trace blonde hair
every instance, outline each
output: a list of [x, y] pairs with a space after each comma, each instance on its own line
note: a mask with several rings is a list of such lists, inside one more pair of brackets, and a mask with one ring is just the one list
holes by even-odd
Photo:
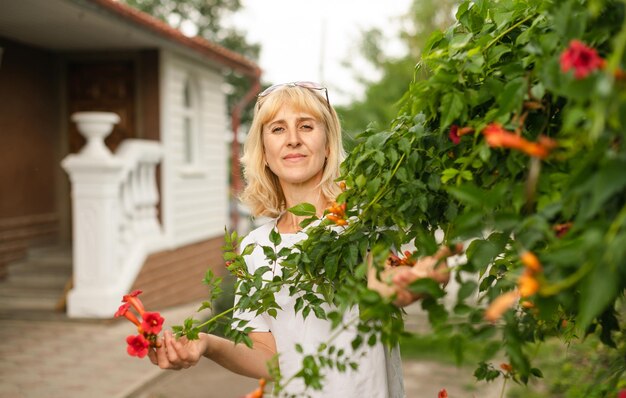
[[261, 216], [278, 217], [285, 209], [285, 198], [277, 176], [266, 166], [264, 149], [262, 137], [263, 126], [274, 118], [283, 105], [288, 104], [298, 111], [309, 113], [324, 125], [326, 133], [326, 138], [328, 153], [319, 187], [324, 198], [330, 202], [341, 192], [335, 180], [339, 177], [341, 162], [345, 159], [345, 154], [342, 144], [341, 129], [339, 119], [335, 111], [326, 100], [312, 89], [296, 86], [284, 85], [269, 94], [258, 99], [252, 123], [243, 147], [243, 155], [241, 160], [243, 167], [246, 186], [240, 197], [241, 201], [249, 207], [254, 216]]

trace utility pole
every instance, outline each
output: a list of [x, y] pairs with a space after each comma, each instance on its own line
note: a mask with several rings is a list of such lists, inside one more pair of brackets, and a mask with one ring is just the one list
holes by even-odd
[[[321, 15], [320, 30], [320, 43], [319, 66], [319, 80], [320, 84], [326, 86], [325, 81], [325, 59], [326, 53], [325, 55], [326, 45], [326, 14], [324, 8]], [[325, 5], [321, 6], [326, 9]]]

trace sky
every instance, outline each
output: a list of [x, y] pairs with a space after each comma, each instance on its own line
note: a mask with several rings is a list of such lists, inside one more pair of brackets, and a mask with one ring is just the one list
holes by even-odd
[[335, 104], [345, 104], [362, 96], [363, 88], [355, 78], [355, 72], [344, 65], [346, 61], [351, 62], [356, 70], [369, 79], [377, 79], [377, 74], [359, 55], [358, 45], [362, 36], [361, 32], [374, 27], [380, 28], [387, 38], [385, 48], [385, 52], [391, 55], [400, 55], [405, 51], [396, 37], [401, 24], [400, 17], [407, 13], [412, 0], [369, 1], [365, 0], [242, 0], [243, 9], [236, 13], [231, 22], [245, 32], [250, 42], [260, 43], [262, 48], [259, 63], [263, 73], [262, 82], [274, 84], [301, 80], [320, 82], [329, 88], [330, 101]]

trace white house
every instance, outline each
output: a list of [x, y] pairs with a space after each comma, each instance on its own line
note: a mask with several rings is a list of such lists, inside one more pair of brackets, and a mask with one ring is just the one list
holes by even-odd
[[199, 38], [189, 38], [159, 20], [112, 0], [0, 0], [0, 139], [0, 272], [10, 283], [12, 270], [18, 269], [31, 249], [50, 244], [72, 248], [73, 268], [66, 292], [59, 290], [59, 302], [67, 302], [67, 313], [73, 317], [110, 317], [118, 307], [121, 295], [135, 288], [142, 289], [145, 304], [154, 309], [199, 299], [207, 293], [200, 281], [208, 267], [223, 268], [221, 253], [223, 230], [229, 223], [229, 150], [226, 139], [232, 134], [224, 89], [223, 69], [227, 68], [250, 78], [252, 95], [259, 87], [260, 70], [256, 64], [236, 53]]

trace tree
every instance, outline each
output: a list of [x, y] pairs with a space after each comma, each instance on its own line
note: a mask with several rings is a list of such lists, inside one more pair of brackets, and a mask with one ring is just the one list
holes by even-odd
[[[122, 0], [127, 4], [166, 22], [175, 28], [181, 30], [186, 26], [196, 31], [196, 35], [223, 46], [256, 61], [259, 56], [260, 48], [259, 44], [248, 43], [244, 33], [232, 27], [225, 28], [222, 23], [226, 16], [237, 11], [241, 8], [241, 0]], [[227, 99], [230, 112], [238, 101], [242, 98], [250, 86], [249, 78], [240, 75], [231, 71], [225, 71], [225, 78], [231, 88]], [[251, 112], [253, 104], [249, 104], [243, 113], [242, 122], [251, 121]]]
[[224, 16], [240, 9], [241, 5], [239, 0], [123, 0], [127, 4], [164, 21], [179, 30], [187, 24], [191, 24], [197, 35], [214, 42], [221, 42], [223, 38], [227, 36], [223, 32], [223, 27], [221, 24]]
[[364, 32], [360, 45], [360, 52], [368, 63], [381, 73], [381, 78], [376, 81], [370, 81], [353, 68], [354, 73], [365, 88], [364, 98], [345, 106], [338, 106], [337, 109], [342, 119], [342, 125], [348, 136], [348, 143], [350, 147], [354, 136], [362, 132], [369, 126], [380, 129], [395, 117], [399, 109], [399, 101], [410, 83], [414, 78], [421, 79], [425, 76], [416, 72], [415, 66], [420, 58], [421, 51], [429, 35], [434, 31], [444, 29], [452, 23], [453, 17], [453, 10], [459, 2], [458, 0], [414, 0], [409, 11], [402, 17], [400, 22], [403, 27], [398, 35], [407, 50], [407, 54], [399, 58], [389, 57], [384, 51], [386, 39], [381, 31], [377, 28]]
[[[573, 345], [584, 335], [595, 334], [608, 346], [624, 350], [626, 339], [619, 322], [624, 313], [623, 293], [626, 286], [626, 181], [621, 171], [626, 167], [624, 137], [626, 129], [625, 65], [626, 29], [623, 1], [535, 0], [506, 1], [482, 0], [461, 3], [456, 14], [457, 22], [446, 31], [433, 33], [426, 44], [418, 68], [427, 70], [427, 78], [410, 82], [395, 119], [387, 128], [368, 130], [344, 164], [344, 176], [348, 189], [338, 200], [346, 202], [353, 220], [340, 239], [366, 241], [384, 258], [390, 247], [412, 242], [418, 248], [413, 256], [433, 253], [438, 244], [434, 231], [443, 231], [445, 244], [471, 241], [466, 250], [467, 261], [453, 269], [453, 276], [460, 286], [454, 307], [446, 308], [437, 298], [445, 294], [427, 281], [415, 285], [415, 290], [431, 296], [423, 302], [435, 331], [452, 335], [461, 353], [467, 338], [485, 342], [485, 360], [476, 371], [477, 378], [488, 380], [501, 376], [524, 382], [542, 373], [531, 364], [531, 345], [554, 335]], [[623, 355], [616, 355], [605, 378], [588, 387], [587, 396], [594, 396], [601, 388], [614, 393], [626, 369]], [[311, 248], [326, 258], [338, 247], [311, 242]], [[510, 361], [502, 371], [488, 362], [499, 351]], [[326, 261], [319, 272], [336, 266]]]

